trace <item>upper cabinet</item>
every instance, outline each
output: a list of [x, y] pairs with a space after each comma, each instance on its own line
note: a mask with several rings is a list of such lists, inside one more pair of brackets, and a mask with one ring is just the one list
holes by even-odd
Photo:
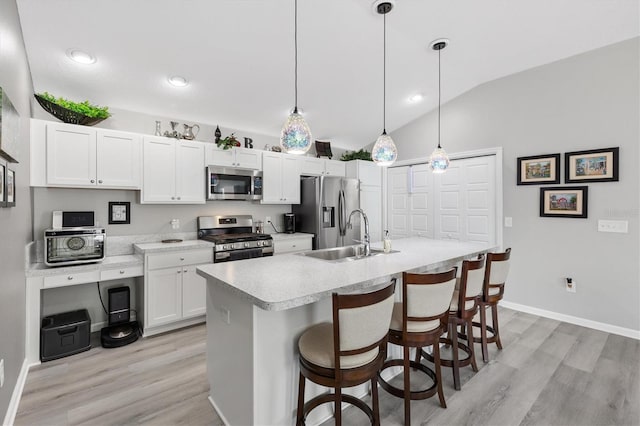
[[301, 174], [304, 175], [319, 176], [323, 175], [338, 176], [344, 177], [346, 175], [345, 162], [333, 160], [310, 157], [301, 157]]
[[360, 180], [360, 207], [368, 216], [370, 224], [370, 235], [371, 241], [378, 241], [382, 240], [383, 207], [382, 194], [382, 167], [378, 166], [373, 161], [353, 160], [346, 162], [346, 172], [348, 177], [357, 178]]
[[205, 204], [205, 143], [183, 141], [161, 137], [144, 137], [143, 167], [144, 173], [141, 197], [141, 203], [170, 204]]
[[206, 151], [206, 165], [214, 166], [235, 167], [259, 170], [262, 166], [262, 160], [261, 151], [257, 150], [237, 147], [225, 150], [217, 147], [215, 144], [207, 144]]
[[124, 132], [36, 120], [32, 120], [31, 149], [31, 186], [51, 186], [85, 188], [126, 189], [139, 189], [141, 179], [141, 135]]
[[265, 151], [262, 158], [263, 178], [263, 197], [261, 201], [262, 204], [300, 204], [300, 198], [301, 157], [292, 155]]

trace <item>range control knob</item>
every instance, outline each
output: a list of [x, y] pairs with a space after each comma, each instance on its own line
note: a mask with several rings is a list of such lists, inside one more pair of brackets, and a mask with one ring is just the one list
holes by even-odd
[[250, 245], [248, 242], [245, 242], [244, 245], [244, 247], [248, 248]]

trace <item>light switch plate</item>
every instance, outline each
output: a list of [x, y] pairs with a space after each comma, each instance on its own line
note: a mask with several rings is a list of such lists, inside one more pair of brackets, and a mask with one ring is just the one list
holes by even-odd
[[504, 220], [504, 226], [507, 227], [512, 227], [513, 221], [512, 222], [512, 217], [505, 217]]
[[620, 220], [598, 220], [598, 232], [623, 233], [628, 233], [628, 221]]

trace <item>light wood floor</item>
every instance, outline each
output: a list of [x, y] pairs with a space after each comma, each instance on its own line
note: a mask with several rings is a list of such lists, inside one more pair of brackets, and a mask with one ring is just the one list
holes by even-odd
[[[483, 364], [478, 354], [480, 371], [474, 374], [469, 366], [462, 370], [462, 391], [453, 390], [450, 370], [443, 369], [447, 409], [440, 408], [436, 398], [412, 402], [412, 424], [459, 425], [640, 425], [640, 341], [501, 308], [500, 319], [504, 350], [498, 352], [493, 344], [490, 353], [491, 363]], [[30, 370], [18, 411], [15, 425], [134, 425], [222, 425], [221, 421], [207, 401], [208, 390], [205, 361], [205, 327], [197, 326], [180, 331], [145, 339], [119, 349], [103, 349], [96, 343], [91, 351], [43, 364]], [[402, 401], [380, 389], [382, 425], [403, 425]], [[344, 426], [366, 424], [366, 418], [357, 410], [348, 407], [343, 417]]]

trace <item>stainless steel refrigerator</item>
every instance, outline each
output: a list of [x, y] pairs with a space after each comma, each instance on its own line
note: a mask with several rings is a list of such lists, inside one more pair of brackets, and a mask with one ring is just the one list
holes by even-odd
[[353, 228], [347, 229], [347, 221], [351, 212], [359, 207], [359, 179], [321, 176], [319, 177], [303, 177], [301, 183], [301, 204], [292, 206], [292, 211], [296, 216], [296, 232], [314, 233], [313, 249], [319, 249], [337, 247], [357, 244], [356, 240], [360, 240], [361, 236], [360, 227], [362, 217], [358, 214], [354, 214], [352, 222]]

